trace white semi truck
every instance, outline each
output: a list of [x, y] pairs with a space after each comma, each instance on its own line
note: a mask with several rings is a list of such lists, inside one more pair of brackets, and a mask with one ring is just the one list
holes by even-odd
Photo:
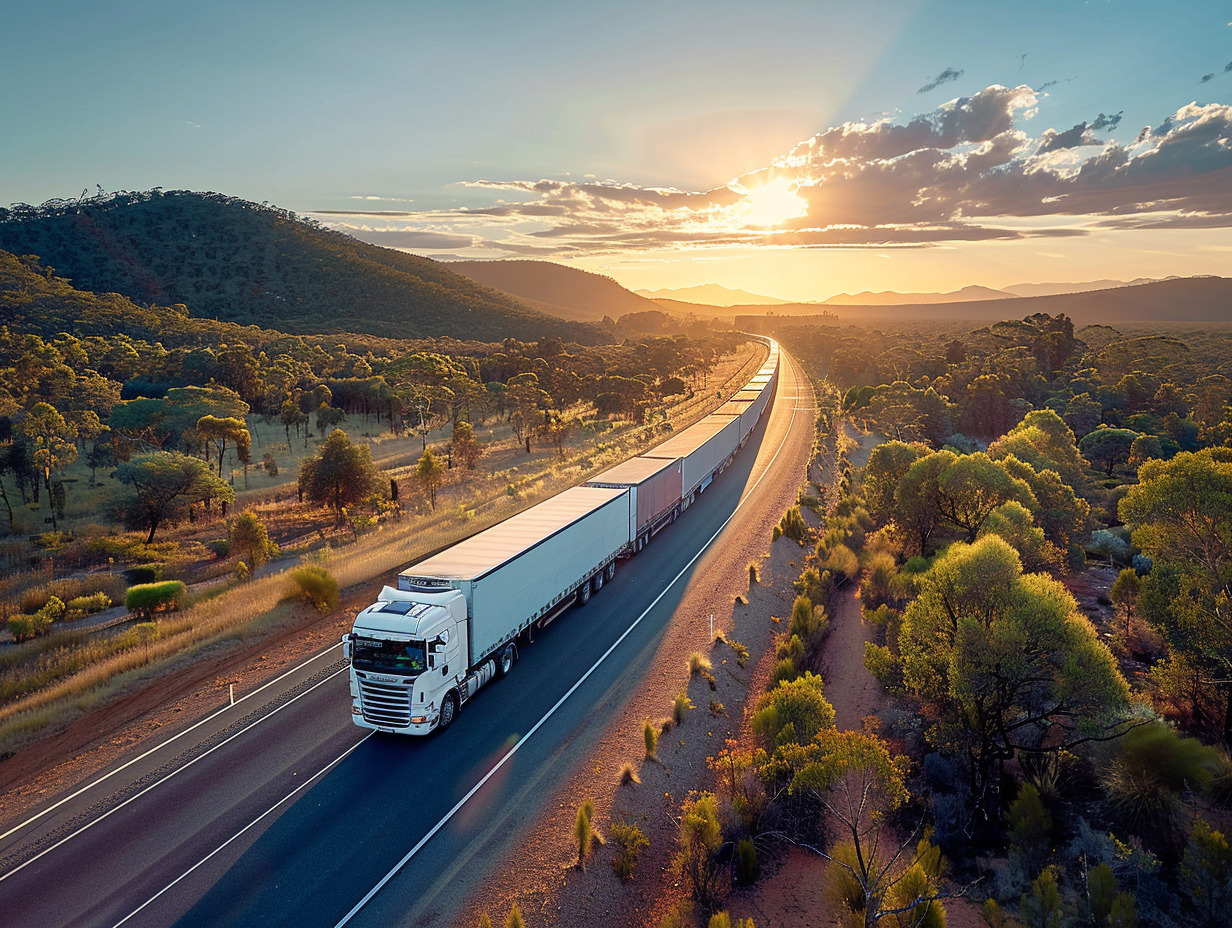
[[616, 560], [640, 551], [658, 531], [674, 521], [733, 459], [765, 411], [777, 385], [780, 360], [778, 344], [768, 338], [769, 359], [729, 404], [645, 453], [417, 563], [399, 575], [396, 588], [385, 586], [375, 603], [358, 613], [352, 631], [343, 638], [344, 655], [349, 661], [353, 721], [359, 726], [384, 732], [423, 735], [451, 724], [461, 707], [485, 684], [511, 670], [520, 645], [575, 603], [585, 604], [615, 574]]
[[518, 644], [576, 602], [585, 604], [614, 575], [616, 558], [630, 543], [630, 489], [579, 487], [564, 492], [414, 565], [399, 575], [397, 589], [385, 587], [375, 603], [358, 613], [351, 633], [343, 639], [344, 653], [351, 661], [352, 718], [356, 725], [390, 733], [421, 734], [447, 727], [478, 688], [509, 671], [516, 660]]

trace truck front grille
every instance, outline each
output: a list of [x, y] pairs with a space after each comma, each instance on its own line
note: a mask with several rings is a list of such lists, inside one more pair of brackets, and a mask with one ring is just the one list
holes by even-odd
[[407, 727], [410, 723], [410, 687], [367, 680], [360, 677], [359, 682], [361, 707], [364, 720], [374, 725], [388, 727]]

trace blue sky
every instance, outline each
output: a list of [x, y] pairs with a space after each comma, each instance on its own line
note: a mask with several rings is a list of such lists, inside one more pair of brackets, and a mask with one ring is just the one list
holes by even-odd
[[[1187, 118], [1210, 137], [1200, 149], [1177, 146], [1215, 194], [1230, 194], [1222, 107], [1232, 100], [1232, 5], [1204, 2], [1042, 2], [1029, 7], [987, 2], [886, 2], [862, 3], [404, 3], [38, 3], [5, 11], [0, 108], [0, 202], [38, 202], [97, 189], [208, 189], [291, 208], [379, 241], [381, 232], [399, 232], [426, 255], [536, 256], [603, 271], [631, 286], [680, 286], [711, 281], [802, 299], [846, 289], [932, 289], [1033, 279], [1217, 272], [1232, 238], [1221, 219], [1138, 222], [1133, 229], [1109, 225], [1110, 207], [1096, 204], [1100, 223], [1073, 216], [1047, 224], [1037, 211], [1005, 206], [1013, 220], [976, 224], [997, 234], [862, 235], [843, 242], [816, 233], [818, 206], [802, 185], [838, 191], [833, 175], [805, 178], [765, 171], [800, 142], [846, 124], [904, 127], [920, 114], [943, 122], [948, 101], [977, 98], [992, 87], [1029, 89], [1004, 104], [1024, 142], [1013, 164], [1037, 172], [1041, 152], [1069, 147], [1061, 133], [1088, 124], [1079, 152], [1092, 159], [1109, 143], [1131, 148], [1143, 127], [1159, 128], [1191, 102], [1207, 108]], [[596, 230], [594, 197], [580, 214], [576, 198], [532, 189], [540, 181], [707, 194], [704, 229], [697, 225], [699, 200], [620, 207], [630, 224]], [[733, 225], [728, 183], [742, 176], [748, 188], [777, 177], [785, 210], [741, 213], [796, 236], [712, 234]], [[826, 211], [831, 226], [883, 228], [887, 216]], [[971, 211], [892, 220], [948, 230]], [[485, 220], [451, 211], [492, 208], [502, 201], [527, 207]], [[1020, 231], [1033, 222], [1049, 225], [1049, 251]], [[960, 138], [950, 156], [962, 156], [992, 136]], [[796, 193], [809, 205], [810, 222], [791, 215]], [[356, 207], [411, 215], [345, 216]], [[1177, 209], [1199, 209], [1191, 189]], [[639, 235], [656, 223], [674, 233]]]

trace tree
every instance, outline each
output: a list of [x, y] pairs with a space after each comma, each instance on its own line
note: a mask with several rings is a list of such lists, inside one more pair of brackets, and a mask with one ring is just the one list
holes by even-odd
[[1030, 465], [1038, 472], [1054, 470], [1068, 486], [1077, 487], [1082, 485], [1084, 469], [1086, 465], [1075, 442], [1074, 432], [1051, 408], [1031, 411], [1008, 433], [990, 444], [987, 455], [994, 460], [999, 460], [1011, 454]]
[[288, 447], [290, 446], [290, 427], [294, 426], [298, 435], [301, 427], [308, 423], [308, 416], [301, 407], [297, 399], [289, 398], [282, 403], [280, 411], [280, 419], [283, 424], [287, 439]]
[[863, 484], [866, 509], [876, 522], [883, 525], [895, 518], [897, 512], [895, 502], [899, 482], [915, 462], [931, 453], [924, 443], [906, 443], [899, 441], [888, 441], [878, 444], [873, 448], [863, 474]]
[[1115, 467], [1119, 464], [1128, 462], [1134, 442], [1139, 437], [1139, 433], [1129, 429], [1101, 427], [1085, 436], [1079, 444], [1082, 454], [1095, 465], [1102, 467], [1107, 477], [1112, 477]]
[[58, 528], [56, 509], [52, 491], [51, 475], [58, 472], [76, 460], [78, 454], [75, 442], [76, 431], [52, 405], [41, 401], [31, 409], [19, 427], [21, 432], [30, 441], [32, 462], [42, 474], [52, 514], [53, 530]]
[[450, 447], [450, 453], [452, 458], [462, 470], [472, 470], [484, 451], [476, 439], [473, 427], [469, 422], [459, 421], [453, 429]]
[[252, 568], [258, 567], [278, 552], [278, 547], [270, 540], [267, 528], [262, 520], [254, 512], [246, 511], [236, 516], [229, 527], [229, 546], [232, 553], [247, 552], [247, 564]]
[[1140, 601], [1143, 614], [1163, 630], [1172, 649], [1185, 655], [1203, 674], [1206, 682], [1220, 687], [1226, 700], [1223, 731], [1225, 743], [1232, 744], [1232, 449], [1222, 448], [1180, 453], [1169, 461], [1150, 460], [1139, 467], [1139, 485], [1131, 487], [1119, 505], [1119, 516], [1133, 527], [1133, 541], [1153, 559], [1154, 568], [1142, 582]]
[[358, 443], [352, 443], [342, 429], [335, 429], [318, 448], [316, 455], [300, 462], [299, 483], [306, 497], [317, 503], [330, 505], [340, 515], [343, 507], [361, 502], [376, 493], [383, 484], [378, 471], [372, 461], [369, 446]]
[[338, 425], [345, 420], [346, 415], [344, 411], [322, 403], [315, 412], [317, 429], [324, 439], [327, 430]]
[[435, 510], [436, 500], [436, 495], [446, 472], [445, 466], [430, 448], [426, 448], [417, 463], [415, 473], [416, 478], [424, 492], [428, 497], [431, 508]]
[[905, 609], [899, 642], [904, 684], [926, 707], [926, 716], [937, 719], [932, 736], [935, 743], [966, 762], [972, 794], [986, 825], [999, 821], [996, 792], [1001, 765], [1020, 753], [1051, 754], [1090, 740], [1109, 738], [1125, 730], [1129, 720], [1128, 687], [1111, 655], [1064, 586], [1042, 574], [1023, 574], [1018, 554], [1001, 538], [990, 534], [971, 545], [955, 544], [920, 580], [920, 596]]
[[177, 452], [154, 452], [136, 456], [118, 467], [115, 475], [119, 482], [132, 486], [132, 492], [118, 497], [112, 501], [113, 510], [128, 525], [135, 527], [148, 527], [147, 544], [153, 542], [157, 528], [165, 522], [174, 522], [184, 517], [192, 504], [216, 498], [228, 502], [234, 501], [234, 489], [212, 473], [208, 465], [199, 459]]
[[1200, 924], [1212, 928], [1226, 924], [1229, 909], [1232, 905], [1232, 848], [1222, 832], [1212, 828], [1200, 818], [1196, 821], [1182, 860], [1180, 874], [1182, 887], [1199, 914]]
[[[211, 415], [205, 415], [198, 419], [195, 426], [198, 434], [207, 445], [212, 444], [217, 450], [218, 467], [217, 472], [221, 478], [225, 454], [228, 442], [233, 443], [238, 450], [242, 450], [242, 456], [247, 456], [251, 443], [251, 435], [243, 419], [236, 417], [218, 417]], [[206, 458], [207, 462], [209, 457], [207, 449]]]
[[713, 793], [704, 792], [684, 804], [680, 824], [680, 849], [674, 862], [681, 871], [693, 899], [705, 906], [710, 905], [716, 897], [723, 869], [716, 858], [722, 843], [722, 830], [718, 819], [717, 800]]

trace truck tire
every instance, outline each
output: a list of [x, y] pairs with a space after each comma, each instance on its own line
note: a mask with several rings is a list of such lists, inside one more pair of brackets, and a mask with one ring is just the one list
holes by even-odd
[[497, 661], [497, 669], [498, 677], [502, 678], [510, 672], [516, 660], [516, 652], [513, 644], [509, 643], [501, 651]]
[[607, 565], [605, 571], [605, 575], [607, 582], [613, 580], [616, 572], [616, 564], [614, 560]]
[[591, 585], [588, 579], [579, 589], [577, 596], [579, 605], [585, 605], [589, 602], [591, 594]]
[[437, 728], [442, 731], [449, 727], [456, 717], [458, 709], [457, 698], [455, 694], [449, 693], [444, 698], [442, 705]]

